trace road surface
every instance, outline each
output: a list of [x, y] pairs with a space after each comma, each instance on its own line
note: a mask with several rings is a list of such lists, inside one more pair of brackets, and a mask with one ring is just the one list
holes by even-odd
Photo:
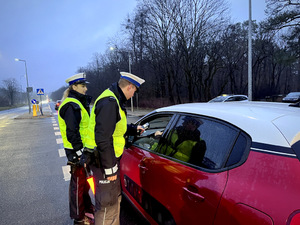
[[[69, 225], [73, 224], [69, 217], [68, 198], [68, 189], [70, 176], [68, 166], [66, 166], [67, 159], [65, 155], [58, 126], [57, 117], [57, 113], [54, 109], [54, 103], [43, 104], [44, 116], [32, 117], [28, 112], [28, 107], [23, 107], [0, 112], [0, 174], [0, 188], [1, 192], [0, 201], [0, 216], [1, 220], [0, 224], [41, 225]], [[147, 224], [145, 220], [139, 215], [132, 206], [125, 201], [122, 202], [121, 221], [122, 225], [139, 225]]]

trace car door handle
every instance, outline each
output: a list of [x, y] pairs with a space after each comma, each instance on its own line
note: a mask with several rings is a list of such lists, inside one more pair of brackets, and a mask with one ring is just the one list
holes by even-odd
[[[204, 196], [203, 196], [198, 193], [191, 190], [187, 187], [183, 187], [183, 189], [186, 193], [187, 192], [189, 199], [194, 201], [197, 202], [203, 202], [205, 200]], [[195, 188], [191, 188], [194, 190], [194, 189], [196, 190]]]
[[147, 167], [140, 164], [138, 164], [138, 167], [144, 172], [148, 170], [148, 168]]
[[144, 173], [147, 171], [148, 171], [147, 164], [151, 164], [152, 160], [152, 159], [145, 157], [140, 161], [140, 164], [139, 162], [138, 166], [141, 170], [143, 174]]

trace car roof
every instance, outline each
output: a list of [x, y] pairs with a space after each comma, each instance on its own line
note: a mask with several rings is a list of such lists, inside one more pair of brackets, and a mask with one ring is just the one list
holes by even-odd
[[252, 137], [252, 141], [276, 145], [285, 146], [287, 147], [295, 142], [295, 137], [299, 136], [300, 130], [300, 108], [295, 107], [291, 107], [286, 103], [258, 102], [228, 102], [226, 103], [191, 103], [176, 105], [162, 108], [155, 110], [158, 112], [172, 112], [191, 113], [216, 118], [230, 123], [242, 129]]
[[300, 92], [291, 92], [289, 93], [287, 94], [289, 95], [300, 95]]

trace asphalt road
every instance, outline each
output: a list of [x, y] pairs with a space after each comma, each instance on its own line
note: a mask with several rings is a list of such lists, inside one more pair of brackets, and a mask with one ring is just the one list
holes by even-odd
[[[0, 112], [0, 188], [1, 192], [0, 199], [0, 224], [43, 225], [68, 225], [73, 223], [69, 216], [68, 199], [69, 171], [66, 165], [67, 160], [65, 156], [58, 127], [57, 116], [53, 103], [43, 104], [44, 116], [33, 117], [28, 114], [28, 108], [24, 107]], [[142, 225], [147, 223], [123, 197], [121, 212], [121, 225]], [[134, 121], [138, 118], [131, 117], [129, 121]]]

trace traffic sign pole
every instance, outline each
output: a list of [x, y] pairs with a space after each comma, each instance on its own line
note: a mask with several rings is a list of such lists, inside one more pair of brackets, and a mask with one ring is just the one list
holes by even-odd
[[42, 89], [37, 89], [37, 95], [40, 95], [40, 102], [41, 104], [40, 109], [41, 115], [43, 115], [42, 108], [42, 102], [41, 95], [44, 95], [44, 89], [40, 88]]
[[42, 106], [42, 102], [41, 95], [40, 96], [40, 104], [41, 102], [40, 110], [42, 117], [43, 115]]

